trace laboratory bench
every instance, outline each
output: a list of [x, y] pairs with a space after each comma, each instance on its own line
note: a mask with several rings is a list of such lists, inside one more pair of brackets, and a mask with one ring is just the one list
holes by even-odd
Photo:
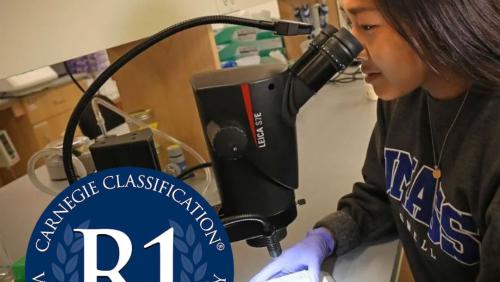
[[[327, 85], [302, 108], [297, 119], [297, 129], [299, 164], [299, 188], [296, 193], [296, 199], [306, 199], [306, 204], [298, 207], [298, 217], [288, 228], [288, 234], [282, 243], [283, 250], [301, 240], [316, 221], [336, 209], [337, 202], [341, 196], [351, 191], [353, 183], [361, 180], [361, 169], [368, 143], [376, 118], [376, 102], [366, 99], [364, 85], [360, 81], [347, 84]], [[38, 191], [29, 181], [28, 176], [24, 176], [0, 188], [0, 235], [11, 257], [18, 258], [24, 254], [31, 231], [36, 221], [53, 197]], [[399, 241], [392, 239], [370, 246], [362, 246], [334, 260], [330, 259], [325, 262], [324, 268], [333, 274], [336, 281], [410, 281], [398, 278], [400, 261]], [[249, 247], [245, 242], [232, 243], [235, 267], [235, 281], [247, 281], [271, 260], [266, 250]], [[208, 200], [213, 203], [217, 202], [217, 193], [213, 185]], [[43, 178], [46, 173], [42, 167], [37, 170]], [[62, 188], [66, 183], [58, 183]]]

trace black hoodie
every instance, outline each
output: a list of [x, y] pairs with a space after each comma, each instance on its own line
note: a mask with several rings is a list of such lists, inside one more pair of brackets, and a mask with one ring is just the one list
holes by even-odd
[[433, 176], [434, 161], [430, 127], [431, 123], [437, 159], [441, 150], [445, 136], [456, 115], [465, 95], [449, 100], [436, 100], [421, 89], [391, 102], [378, 101], [378, 118], [370, 141], [366, 158], [362, 171], [364, 182], [355, 184], [352, 192], [341, 199], [338, 204], [338, 211], [326, 217], [315, 225], [328, 228], [332, 233], [336, 242], [335, 254], [340, 255], [363, 243], [368, 243], [397, 232], [404, 248], [414, 277], [416, 281], [500, 281], [500, 93], [475, 86], [471, 90], [445, 144], [440, 165], [442, 176], [438, 182]]

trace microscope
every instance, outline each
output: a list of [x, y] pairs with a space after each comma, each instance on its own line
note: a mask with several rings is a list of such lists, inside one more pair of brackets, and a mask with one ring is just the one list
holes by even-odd
[[[337, 30], [334, 26], [328, 26], [313, 38], [307, 51], [290, 68], [286, 65], [259, 65], [214, 71], [195, 75], [191, 80], [207, 145], [212, 159], [213, 167], [222, 202], [220, 216], [232, 242], [244, 240], [252, 247], [266, 247], [272, 257], [280, 256], [281, 252], [280, 242], [286, 235], [286, 228], [297, 216], [297, 205], [294, 192], [298, 185], [298, 160], [295, 121], [299, 109], [324, 85], [337, 73], [343, 71], [364, 48], [346, 29]], [[63, 161], [66, 174], [70, 184], [78, 179], [71, 160], [72, 142], [78, 122], [84, 110], [102, 85], [122, 67], [137, 56], [162, 40], [184, 30], [197, 26], [217, 23], [242, 25], [273, 31], [280, 35], [287, 36], [301, 34], [310, 34], [313, 28], [310, 24], [283, 20], [271, 21], [254, 20], [221, 15], [191, 19], [171, 26], [144, 40], [115, 61], [96, 78], [79, 101], [68, 122], [63, 143]]]
[[249, 245], [255, 247], [267, 247], [270, 255], [274, 257], [281, 255], [280, 241], [286, 236], [286, 227], [298, 216], [294, 191], [298, 186], [298, 161], [295, 119], [299, 110], [334, 74], [345, 69], [363, 48], [352, 35], [345, 29], [338, 30], [332, 26], [328, 26], [312, 40], [308, 49], [291, 67], [277, 64], [251, 66], [213, 71], [195, 75], [192, 79], [192, 83], [202, 124], [222, 202], [221, 217], [231, 241], [246, 240]]

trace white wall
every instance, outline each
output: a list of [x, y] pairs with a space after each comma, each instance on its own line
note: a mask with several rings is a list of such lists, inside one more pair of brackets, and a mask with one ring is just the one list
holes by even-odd
[[172, 0], [23, 0], [0, 0], [0, 78], [2, 78], [66, 60], [96, 51], [106, 49], [148, 36], [168, 26], [185, 19], [212, 14], [225, 14], [266, 2], [271, 0], [194, 0], [188, 1]]

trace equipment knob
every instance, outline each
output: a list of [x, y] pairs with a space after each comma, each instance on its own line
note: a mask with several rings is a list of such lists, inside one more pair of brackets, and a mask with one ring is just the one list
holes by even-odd
[[211, 140], [212, 147], [216, 156], [225, 159], [230, 160], [234, 160], [238, 159], [242, 157], [245, 151], [248, 144], [248, 138], [244, 130], [239, 127], [234, 125], [224, 126], [219, 128]]

